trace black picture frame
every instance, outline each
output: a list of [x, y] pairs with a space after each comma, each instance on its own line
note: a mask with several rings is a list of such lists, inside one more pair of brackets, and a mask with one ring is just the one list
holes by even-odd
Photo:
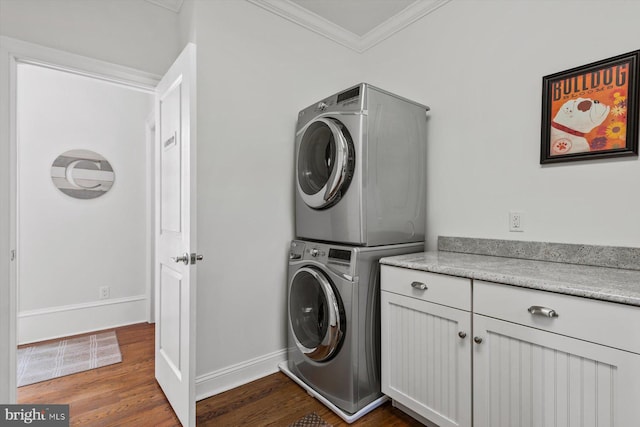
[[540, 163], [543, 164], [638, 155], [638, 129], [639, 117], [638, 104], [640, 100], [640, 50], [638, 50], [542, 77], [542, 110]]

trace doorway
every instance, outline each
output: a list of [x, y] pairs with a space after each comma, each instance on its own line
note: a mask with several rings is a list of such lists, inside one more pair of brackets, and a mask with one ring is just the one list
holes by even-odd
[[21, 61], [16, 64], [17, 182], [16, 278], [18, 293], [18, 344], [30, 343], [149, 320], [150, 227], [151, 207], [147, 200], [151, 190], [145, 121], [153, 108], [154, 94], [136, 88], [63, 69]]
[[[0, 36], [0, 96], [2, 103], [0, 110], [0, 170], [4, 171], [0, 176], [0, 205], [5, 206], [0, 212], [0, 234], [4, 237], [0, 243], [0, 331], [0, 342], [4, 343], [0, 352], [0, 375], [9, 380], [0, 385], [0, 401], [15, 402], [16, 398], [15, 370], [16, 366], [15, 349], [18, 342], [17, 325], [18, 313], [14, 301], [18, 301], [17, 293], [18, 259], [21, 255], [18, 246], [18, 157], [18, 130], [16, 117], [18, 98], [18, 66], [24, 64], [90, 79], [114, 86], [144, 93], [152, 99], [159, 80], [159, 76], [53, 49], [6, 37]], [[29, 315], [49, 315], [64, 311], [83, 310], [87, 308], [85, 302], [56, 305], [67, 310], [54, 310], [49, 314], [47, 309], [27, 311]], [[149, 264], [145, 296], [137, 295], [148, 302], [149, 306], [142, 309], [143, 316], [152, 312], [151, 305], [153, 301], [148, 297], [153, 273]], [[51, 164], [43, 170], [38, 171], [46, 177], [51, 186], [48, 190], [58, 191], [50, 178]], [[147, 191], [147, 206], [153, 207], [153, 192]], [[149, 257], [139, 254], [138, 262], [145, 263]], [[144, 143], [145, 116], [141, 121]], [[152, 223], [145, 227], [151, 235]], [[42, 215], [45, 220], [49, 211], [42, 211]], [[74, 260], [70, 258], [64, 261], [73, 265]], [[109, 298], [118, 299], [117, 294], [111, 294]], [[115, 165], [116, 180], [120, 176]], [[153, 156], [149, 155], [148, 159], [151, 165]], [[147, 116], [154, 107], [150, 106]], [[147, 127], [154, 124], [147, 121]], [[149, 145], [145, 150], [153, 150]]]

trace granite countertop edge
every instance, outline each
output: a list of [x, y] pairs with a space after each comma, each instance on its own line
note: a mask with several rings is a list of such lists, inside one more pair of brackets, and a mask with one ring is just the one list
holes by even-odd
[[454, 276], [552, 292], [636, 306], [640, 307], [640, 271], [605, 267], [599, 267], [494, 256], [437, 251], [381, 258], [381, 264]]

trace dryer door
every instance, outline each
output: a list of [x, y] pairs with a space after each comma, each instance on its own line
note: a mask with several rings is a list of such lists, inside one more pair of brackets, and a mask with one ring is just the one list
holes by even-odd
[[352, 139], [346, 127], [338, 120], [326, 117], [316, 119], [305, 129], [298, 146], [297, 161], [297, 188], [300, 195], [306, 204], [313, 209], [325, 209], [338, 202], [350, 184], [355, 164], [355, 154]]
[[297, 346], [304, 355], [317, 362], [327, 361], [333, 357], [339, 348], [345, 333], [345, 326], [344, 311], [341, 300], [329, 280], [319, 269], [310, 266], [299, 268], [291, 279], [289, 295], [289, 314], [290, 324]]

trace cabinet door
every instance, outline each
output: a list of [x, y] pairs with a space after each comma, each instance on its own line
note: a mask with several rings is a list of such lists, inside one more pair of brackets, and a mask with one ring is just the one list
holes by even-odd
[[640, 355], [480, 315], [473, 315], [474, 337], [483, 339], [474, 345], [474, 427], [530, 427], [553, 426], [580, 427], [624, 427], [637, 425], [640, 418]]
[[381, 292], [381, 376], [383, 393], [420, 415], [442, 427], [471, 426], [471, 314], [466, 311], [451, 308], [388, 292]]

